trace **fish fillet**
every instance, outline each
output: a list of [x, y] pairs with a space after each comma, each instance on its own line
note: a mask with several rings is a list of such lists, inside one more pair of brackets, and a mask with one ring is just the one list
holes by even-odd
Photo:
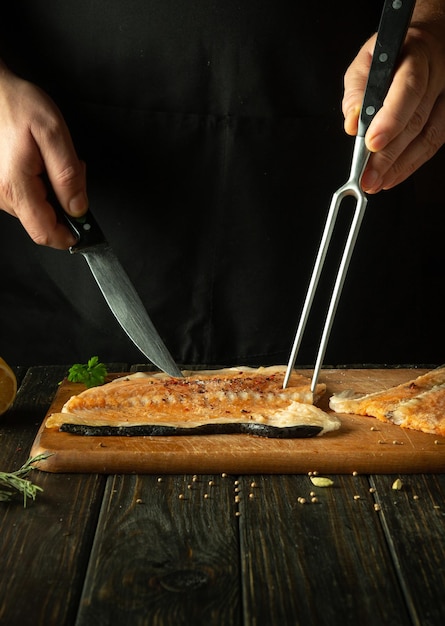
[[84, 435], [159, 435], [210, 434], [243, 432], [272, 437], [309, 437], [339, 428], [340, 422], [336, 416], [327, 414], [313, 404], [325, 393], [325, 384], [318, 384], [314, 396], [310, 389], [310, 379], [293, 371], [287, 389], [282, 388], [285, 370], [285, 365], [255, 369], [243, 367], [185, 373], [185, 378], [179, 379], [163, 374], [138, 374], [121, 378], [102, 386], [89, 389], [69, 399], [59, 413], [55, 413], [48, 418], [46, 427]]
[[361, 396], [349, 390], [332, 396], [329, 403], [330, 407], [334, 412], [369, 416], [374, 417], [384, 422], [392, 422], [403, 427], [439, 435], [445, 436], [445, 367], [440, 367], [407, 382], [382, 391]]

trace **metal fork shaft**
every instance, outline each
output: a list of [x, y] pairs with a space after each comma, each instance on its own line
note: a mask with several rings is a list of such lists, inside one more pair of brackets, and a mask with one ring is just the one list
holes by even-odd
[[325, 353], [328, 340], [347, 271], [357, 237], [367, 204], [367, 199], [361, 188], [361, 178], [370, 154], [365, 145], [364, 137], [356, 137], [354, 145], [350, 180], [339, 189], [333, 195], [325, 226], [299, 323], [284, 380], [283, 387], [286, 388], [299, 350], [311, 308], [333, 232], [342, 200], [349, 195], [356, 198], [357, 202], [332, 294], [323, 330], [313, 374], [311, 385], [312, 392], [314, 392]]

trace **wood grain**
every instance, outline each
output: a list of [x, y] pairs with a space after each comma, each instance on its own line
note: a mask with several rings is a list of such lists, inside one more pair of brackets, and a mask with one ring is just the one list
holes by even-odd
[[[197, 472], [196, 482], [191, 475], [117, 475], [33, 473], [31, 479], [45, 489], [25, 510], [21, 499], [0, 505], [0, 567], [3, 574], [0, 589], [0, 624], [19, 626], [56, 624], [66, 626], [179, 624], [288, 626], [336, 624], [437, 626], [444, 623], [445, 501], [445, 474], [332, 475], [333, 488], [315, 488], [307, 475], [259, 475], [247, 473], [237, 478]], [[28, 451], [61, 379], [61, 367], [33, 368], [26, 374], [13, 410], [0, 421], [1, 469], [16, 469], [28, 457]], [[401, 492], [390, 489], [397, 475], [404, 483]], [[319, 502], [299, 504], [298, 497], [309, 499], [313, 490]], [[372, 371], [362, 385], [373, 385]], [[316, 470], [314, 457], [307, 464]], [[434, 446], [434, 437], [425, 437]]]
[[[0, 568], [3, 574], [0, 589], [0, 624], [11, 626], [34, 626], [38, 624], [74, 624], [83, 582], [105, 485], [106, 477], [101, 475], [56, 475], [33, 471], [29, 478], [43, 489], [34, 502], [28, 500], [26, 510], [19, 495], [10, 502], [0, 502]], [[28, 457], [33, 439], [67, 369], [62, 366], [42, 367], [30, 367], [24, 377], [12, 409], [3, 417], [0, 425], [1, 471], [13, 471], [18, 469]]]
[[[243, 494], [240, 522], [240, 533], [243, 579], [245, 586], [244, 624], [251, 624], [293, 626], [345, 624], [358, 624], [369, 626], [387, 624], [409, 624], [409, 617], [396, 574], [384, 538], [378, 513], [374, 510], [374, 500], [366, 477], [333, 476], [334, 486], [329, 488], [315, 488], [307, 476], [254, 476], [242, 478]], [[253, 500], [249, 497], [251, 480], [256, 483]], [[310, 503], [311, 492], [316, 493], [317, 503]], [[300, 496], [308, 500], [304, 505], [298, 502]]]
[[396, 476], [371, 476], [371, 483], [376, 489], [376, 498], [381, 507], [381, 519], [392, 559], [396, 565], [397, 572], [407, 605], [411, 612], [413, 623], [423, 626], [434, 626], [445, 623], [445, 602], [439, 601], [437, 589], [445, 589], [445, 475], [426, 476], [422, 475], [401, 475], [402, 487], [401, 491], [392, 489], [392, 485]]
[[[193, 482], [191, 475], [163, 477], [160, 483], [155, 476], [118, 476], [109, 479], [76, 626], [135, 624], [226, 626], [235, 626], [240, 623], [239, 552], [237, 525], [231, 480], [201, 475], [198, 482]], [[213, 487], [208, 484], [210, 478], [214, 481]]]
[[[195, 472], [214, 473], [224, 471], [235, 474], [256, 473], [306, 473], [311, 470], [334, 473], [349, 473], [356, 470], [362, 473], [396, 473], [439, 472], [445, 470], [445, 439], [440, 437], [440, 445], [436, 444], [437, 436], [405, 429], [369, 418], [350, 415], [341, 415], [342, 427], [338, 431], [310, 439], [276, 440], [244, 435], [228, 435], [179, 437], [83, 437], [46, 429], [44, 420], [33, 446], [33, 454], [49, 452], [53, 455], [41, 469], [54, 472], [141, 473], [191, 473]], [[345, 369], [321, 371], [320, 382], [327, 382], [327, 393], [320, 406], [326, 410], [329, 397], [332, 393], [351, 388], [358, 392], [367, 393], [407, 381], [426, 371], [407, 369]], [[66, 383], [61, 388], [48, 413], [58, 411], [66, 400], [80, 388]]]

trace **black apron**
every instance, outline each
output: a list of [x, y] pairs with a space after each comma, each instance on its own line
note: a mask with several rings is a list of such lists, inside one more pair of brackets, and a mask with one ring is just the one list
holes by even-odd
[[[171, 0], [15, 0], [2, 9], [0, 54], [14, 71], [44, 88], [61, 108], [80, 156], [87, 164], [90, 207], [134, 283], [162, 337], [179, 363], [219, 365], [285, 363], [287, 359], [332, 192], [347, 179], [353, 140], [344, 134], [340, 108], [345, 70], [366, 38], [377, 28], [382, 3], [375, 0], [307, 3], [293, 1]], [[443, 253], [429, 244], [437, 231], [423, 222], [412, 181], [370, 199], [325, 359], [331, 363], [441, 361], [445, 346], [440, 331], [439, 300], [430, 271], [442, 266]], [[35, 246], [15, 219], [0, 214], [1, 295], [0, 320], [0, 353], [12, 363], [67, 363], [83, 361], [96, 353], [104, 361], [145, 361], [113, 319], [82, 257]], [[317, 306], [298, 362], [313, 363], [322, 315], [322, 306]], [[436, 207], [422, 208], [436, 214]]]

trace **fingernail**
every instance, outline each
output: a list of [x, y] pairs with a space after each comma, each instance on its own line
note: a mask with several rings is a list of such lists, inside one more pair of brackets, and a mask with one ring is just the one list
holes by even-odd
[[365, 191], [375, 191], [379, 187], [378, 183], [380, 178], [378, 172], [372, 169], [366, 171], [363, 175], [361, 180], [362, 186]]
[[377, 152], [381, 150], [386, 147], [389, 142], [389, 138], [385, 133], [381, 133], [372, 137], [367, 141], [367, 145], [368, 149], [372, 152]]
[[88, 206], [88, 201], [85, 192], [80, 192], [72, 198], [69, 202], [69, 212], [73, 215], [79, 215], [83, 214], [86, 210]]

